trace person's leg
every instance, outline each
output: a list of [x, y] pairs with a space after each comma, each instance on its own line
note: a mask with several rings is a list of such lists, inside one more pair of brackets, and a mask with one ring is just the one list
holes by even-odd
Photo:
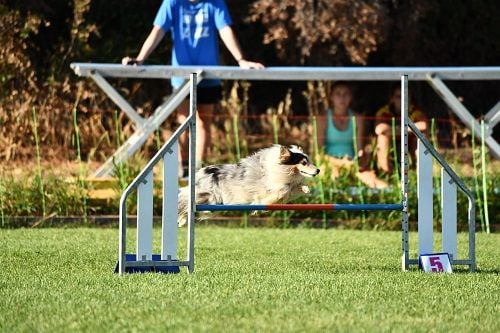
[[[410, 165], [416, 168], [416, 167], [418, 160], [418, 153], [417, 149], [418, 145], [418, 139], [415, 134], [411, 134], [408, 138], [408, 142], [410, 161]], [[427, 134], [427, 123], [424, 121], [418, 121], [414, 123], [417, 128], [428, 138], [430, 137]]]
[[377, 137], [377, 163], [378, 169], [388, 173], [392, 172], [392, 167], [390, 163], [389, 155], [391, 143], [391, 136], [384, 134], [378, 134]]
[[[197, 168], [201, 166], [202, 162], [206, 159], [207, 152], [207, 148], [210, 143], [211, 136], [210, 135], [210, 131], [215, 105], [213, 104], [199, 104], [196, 115], [196, 164]], [[189, 158], [188, 133], [184, 131], [179, 140], [179, 145], [181, 164], [182, 165], [186, 166]], [[177, 120], [180, 124], [185, 121], [189, 113], [189, 100], [184, 100], [179, 106], [177, 112]]]
[[[350, 160], [346, 158], [339, 158], [328, 155], [325, 155], [325, 161], [328, 165], [328, 166], [331, 170], [331, 179], [334, 180], [340, 176], [341, 169], [347, 169], [351, 168], [353, 164], [352, 160]], [[322, 170], [326, 170], [326, 166], [323, 165], [323, 166], [319, 168]]]
[[[222, 91], [220, 86], [214, 86], [212, 87], [198, 87], [197, 92], [197, 103], [198, 101], [196, 116], [196, 168], [201, 167], [203, 162], [206, 161], [208, 148], [211, 142], [211, 135], [210, 131], [214, 112], [216, 104], [222, 98]], [[188, 142], [188, 135], [185, 131], [179, 140], [180, 160], [181, 158], [180, 168], [182, 168], [182, 163], [187, 168], [189, 151]], [[180, 104], [177, 111], [177, 119], [179, 123], [185, 121], [189, 113], [189, 100], [187, 99]]]
[[201, 167], [201, 163], [205, 162], [206, 160], [208, 148], [211, 143], [211, 134], [210, 132], [215, 106], [214, 104], [201, 104], [198, 108], [197, 116], [196, 149], [197, 162]]
[[372, 170], [365, 170], [357, 173], [356, 175], [360, 181], [370, 188], [374, 188], [381, 189], [389, 187], [388, 183], [378, 178], [374, 171]]
[[[188, 160], [188, 132], [184, 131], [181, 135], [179, 139], [179, 161], [180, 173], [182, 173], [182, 164], [185, 160], [185, 165]], [[178, 106], [176, 115], [178, 124], [182, 124], [186, 119], [189, 113], [189, 100], [185, 100]]]
[[408, 136], [408, 148], [409, 160], [410, 166], [416, 168], [418, 155], [417, 147], [417, 143], [418, 141], [416, 136], [412, 134]]

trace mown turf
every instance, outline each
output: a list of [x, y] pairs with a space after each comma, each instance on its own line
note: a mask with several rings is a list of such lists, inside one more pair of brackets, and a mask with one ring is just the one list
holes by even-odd
[[[0, 230], [0, 331], [5, 332], [70, 332], [74, 331], [97, 332], [131, 331], [138, 332], [170, 332], [174, 331], [213, 332], [399, 332], [500, 332], [500, 326], [500, 246], [500, 235], [477, 234], [478, 273], [428, 274], [416, 271], [404, 272], [400, 271], [400, 232], [288, 229], [234, 229], [210, 227], [201, 227], [196, 229], [196, 274], [188, 275], [184, 270], [178, 275], [136, 274], [121, 277], [113, 274], [117, 251], [117, 231], [113, 229], [32, 229]], [[466, 244], [466, 234], [460, 234], [460, 242]]]

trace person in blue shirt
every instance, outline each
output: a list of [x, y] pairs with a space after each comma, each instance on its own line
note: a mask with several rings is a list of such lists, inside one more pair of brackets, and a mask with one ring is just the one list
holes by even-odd
[[373, 170], [368, 170], [368, 155], [364, 150], [365, 141], [364, 134], [364, 123], [362, 117], [351, 109], [351, 105], [353, 97], [351, 87], [347, 82], [341, 81], [337, 81], [331, 86], [330, 103], [331, 107], [327, 108], [323, 113], [319, 115], [317, 124], [318, 142], [318, 146], [322, 148], [332, 169], [332, 177], [338, 176], [340, 167], [351, 167], [354, 160], [357, 158], [359, 166], [357, 176], [363, 183], [370, 187], [382, 188], [387, 187], [387, 183], [377, 178]]
[[[130, 65], [141, 65], [154, 50], [169, 31], [172, 39], [172, 49], [171, 62], [172, 66], [219, 66], [219, 37], [242, 69], [260, 69], [264, 67], [261, 63], [250, 61], [245, 58], [231, 25], [232, 21], [225, 0], [164, 0], [156, 15], [151, 32], [143, 44], [137, 57], [123, 57], [122, 64]], [[197, 113], [196, 161], [198, 168], [206, 157], [207, 149], [210, 145], [210, 129], [215, 105], [222, 97], [220, 80], [204, 80], [199, 83], [197, 93], [198, 108]], [[189, 112], [189, 100], [184, 100], [179, 107], [177, 114], [177, 120], [183, 123]], [[182, 161], [187, 165], [187, 135], [183, 135], [180, 139], [180, 150]], [[180, 88], [184, 78], [173, 77], [171, 82], [174, 89]]]

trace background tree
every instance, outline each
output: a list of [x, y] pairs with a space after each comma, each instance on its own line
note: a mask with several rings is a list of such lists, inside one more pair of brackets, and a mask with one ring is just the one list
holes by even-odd
[[379, 1], [371, 1], [359, 0], [355, 1], [341, 0], [287, 0], [278, 2], [270, 0], [257, 0], [250, 6], [249, 22], [261, 22], [267, 29], [262, 40], [264, 44], [274, 44], [279, 56], [288, 64], [326, 65], [331, 64], [339, 65], [349, 63], [366, 65], [370, 53], [374, 52], [385, 37], [386, 11]]
[[[73, 149], [72, 109], [76, 106], [82, 137], [82, 148], [85, 155], [97, 149], [105, 155], [114, 149], [115, 136], [113, 118], [116, 107], [90, 80], [78, 78], [69, 67], [70, 62], [96, 62], [117, 63], [125, 54], [136, 54], [149, 30], [161, 0], [140, 1], [132, 0], [81, 0], [59, 1], [37, 0], [4, 0], [0, 5], [0, 141], [0, 159], [31, 157], [33, 144], [30, 118], [33, 107], [37, 112], [42, 145], [56, 156], [71, 156]], [[497, 65], [500, 58], [500, 30], [498, 26], [500, 7], [497, 0], [469, 1], [433, 0], [227, 0], [235, 25], [235, 30], [249, 58], [257, 59], [269, 66], [285, 65], [330, 66], [474, 66]], [[250, 90], [249, 111], [255, 113], [264, 113], [269, 105], [278, 105], [291, 90], [294, 112], [307, 113], [307, 103], [301, 94], [307, 88], [303, 82], [253, 82]], [[163, 80], [112, 80], [113, 84], [126, 95], [143, 114], [149, 114], [169, 91], [169, 84]], [[483, 82], [449, 82], [450, 86], [455, 93], [464, 97], [466, 106], [478, 117], [498, 102], [499, 81]], [[358, 84], [359, 110], [368, 113], [385, 101], [388, 90], [384, 82], [367, 82]], [[446, 106], [425, 83], [412, 86], [417, 101], [424, 104], [431, 116], [446, 117]], [[147, 63], [166, 64], [169, 58], [168, 39], [149, 59]], [[223, 50], [223, 64], [235, 65], [231, 57]], [[122, 114], [122, 124], [129, 125], [128, 120]]]

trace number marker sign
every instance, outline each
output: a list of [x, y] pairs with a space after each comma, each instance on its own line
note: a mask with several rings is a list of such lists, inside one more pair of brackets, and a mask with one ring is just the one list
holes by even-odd
[[419, 267], [425, 272], [439, 272], [452, 273], [452, 269], [448, 253], [435, 253], [433, 254], [423, 254], [419, 256]]

